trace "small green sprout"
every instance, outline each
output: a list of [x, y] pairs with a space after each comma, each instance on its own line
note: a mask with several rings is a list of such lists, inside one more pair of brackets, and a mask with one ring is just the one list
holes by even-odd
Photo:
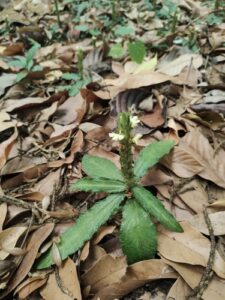
[[25, 78], [31, 72], [35, 72], [40, 71], [43, 69], [42, 66], [38, 65], [35, 65], [34, 58], [38, 49], [42, 46], [41, 45], [35, 41], [31, 39], [29, 39], [32, 44], [32, 46], [28, 51], [24, 57], [19, 56], [15, 59], [9, 62], [9, 66], [21, 69], [24, 69], [18, 73], [17, 76], [16, 81], [18, 82]]

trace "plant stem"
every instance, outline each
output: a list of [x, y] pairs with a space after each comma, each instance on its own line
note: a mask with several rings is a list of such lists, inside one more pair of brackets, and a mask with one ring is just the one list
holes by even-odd
[[60, 19], [60, 15], [58, 3], [58, 0], [54, 0], [55, 8], [57, 16], [57, 20], [59, 28], [62, 28], [62, 24]]
[[175, 33], [178, 19], [177, 14], [177, 10], [174, 14], [172, 22], [171, 31], [171, 33]]
[[80, 76], [80, 77], [82, 80], [84, 76], [83, 72], [84, 74], [83, 69], [83, 57], [84, 57], [82, 49], [79, 49], [78, 52], [77, 56], [78, 62], [77, 66], [78, 68], [78, 72]]
[[214, 9], [219, 9], [220, 5], [220, 0], [216, 0], [214, 4]]
[[134, 186], [135, 182], [133, 171], [133, 164], [132, 147], [133, 143], [132, 139], [133, 137], [131, 133], [132, 129], [132, 127], [130, 121], [130, 113], [123, 113], [120, 115], [118, 127], [120, 133], [124, 135], [124, 139], [120, 142], [120, 156], [121, 170], [126, 182], [129, 189]]

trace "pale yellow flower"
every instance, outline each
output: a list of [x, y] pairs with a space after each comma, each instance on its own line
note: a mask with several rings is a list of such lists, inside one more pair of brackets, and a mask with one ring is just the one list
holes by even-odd
[[137, 125], [138, 123], [139, 125], [140, 121], [137, 116], [130, 116], [130, 121], [132, 129], [133, 127], [134, 129]]
[[112, 139], [112, 140], [116, 141], [120, 141], [124, 139], [125, 136], [123, 134], [113, 133], [109, 133], [109, 135]]
[[133, 138], [133, 140], [132, 138], [133, 143], [137, 144], [140, 139], [142, 136], [141, 134], [136, 134]]

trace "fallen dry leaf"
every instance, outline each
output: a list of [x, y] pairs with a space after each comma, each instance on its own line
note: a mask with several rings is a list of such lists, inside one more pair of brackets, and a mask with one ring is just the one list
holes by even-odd
[[9, 256], [10, 252], [6, 252], [7, 247], [8, 248], [11, 249], [15, 248], [15, 246], [18, 240], [25, 232], [27, 228], [28, 227], [22, 226], [24, 227], [11, 227], [2, 231], [0, 234], [0, 260], [3, 260]]
[[81, 300], [82, 298], [80, 288], [80, 286], [77, 274], [76, 267], [75, 263], [69, 258], [64, 261], [64, 262], [58, 271], [59, 277], [58, 275], [57, 277], [55, 272], [50, 275], [49, 276], [47, 283], [44, 288], [42, 288], [40, 292], [42, 297], [46, 300], [53, 300], [51, 299], [60, 300], [70, 300], [72, 299], [77, 300]]
[[50, 223], [41, 227], [33, 233], [31, 238], [28, 243], [26, 248], [27, 252], [23, 258], [22, 262], [21, 263], [14, 276], [8, 285], [6, 290], [1, 294], [0, 295], [0, 299], [5, 299], [3, 298], [7, 295], [15, 288], [20, 284], [27, 275], [31, 269], [35, 260], [40, 246], [51, 233], [54, 227], [54, 224]]
[[[158, 238], [158, 250], [160, 255], [165, 258], [175, 262], [184, 263], [192, 265], [196, 265], [207, 266], [208, 257], [210, 252], [210, 241], [195, 229], [187, 222], [182, 222], [181, 224], [185, 232], [181, 234], [167, 231], [163, 229], [159, 231]], [[225, 279], [225, 262], [218, 252], [216, 251], [214, 264], [213, 269], [218, 276]]]
[[191, 289], [187, 284], [182, 278], [183, 277], [178, 277], [178, 278], [171, 288], [168, 294], [167, 295], [167, 299], [182, 300], [186, 300], [188, 295], [190, 295], [191, 291]]
[[[163, 259], [163, 261], [175, 269], [181, 276], [188, 285], [193, 289], [197, 286], [198, 286], [200, 280], [204, 269], [201, 267], [197, 266], [193, 266], [183, 263], [178, 263], [172, 262], [166, 259]], [[223, 300], [224, 298], [225, 287], [224, 284], [224, 280], [223, 280], [215, 275], [214, 275], [212, 279], [209, 283], [207, 288], [204, 292], [202, 296], [202, 300], [209, 300], [214, 299]]]
[[147, 283], [158, 279], [169, 278], [177, 278], [177, 274], [172, 271], [168, 266], [169, 265], [164, 264], [162, 260], [153, 259], [144, 261], [131, 265], [127, 268], [126, 275], [119, 280], [113, 284], [109, 284], [109, 286], [103, 286], [101, 290], [95, 295], [94, 299], [98, 300], [98, 297], [103, 300], [112, 300], [116, 298], [120, 298], [125, 295], [129, 293], [135, 289]]
[[185, 135], [186, 136], [182, 139], [177, 147], [175, 147], [171, 154], [168, 155], [165, 161], [166, 166], [174, 172], [181, 177], [190, 177], [197, 174], [204, 178], [212, 181], [219, 186], [225, 187], [225, 166], [223, 163], [223, 159], [225, 152], [222, 148], [216, 154], [208, 140], [198, 129], [195, 129]]
[[[221, 211], [221, 212], [210, 213], [208, 214], [213, 228], [213, 232], [215, 236], [222, 235], [224, 235], [225, 233], [225, 211]], [[200, 232], [204, 234], [209, 235], [208, 229], [206, 224], [205, 221], [204, 216], [203, 214], [199, 214], [189, 219], [190, 224], [196, 229], [200, 231]]]
[[3, 227], [5, 220], [7, 212], [7, 205], [6, 203], [2, 203], [0, 206], [0, 234], [3, 230]]
[[31, 277], [26, 280], [21, 284], [18, 287], [14, 293], [14, 294], [18, 294], [19, 298], [19, 299], [24, 300], [29, 296], [35, 291], [39, 288], [43, 286], [47, 281], [47, 274], [40, 274], [42, 275]]

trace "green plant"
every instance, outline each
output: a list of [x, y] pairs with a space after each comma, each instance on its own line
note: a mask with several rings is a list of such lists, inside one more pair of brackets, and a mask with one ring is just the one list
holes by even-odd
[[[85, 241], [89, 240], [98, 229], [102, 225], [114, 214], [122, 209], [122, 223], [120, 229], [120, 239], [123, 251], [127, 257], [128, 263], [133, 263], [142, 260], [152, 258], [155, 256], [157, 244], [156, 228], [150, 217], [155, 218], [168, 229], [174, 231], [179, 232], [183, 231], [180, 225], [173, 216], [153, 194], [138, 183], [142, 176], [146, 174], [147, 170], [154, 165], [166, 154], [173, 148], [174, 142], [170, 140], [166, 140], [153, 143], [144, 148], [135, 162], [133, 161], [132, 148], [136, 142], [140, 135], [133, 136], [133, 128], [138, 124], [139, 120], [128, 113], [122, 113], [119, 118], [118, 127], [118, 132], [109, 134], [112, 138], [120, 143], [120, 155], [121, 171], [109, 160], [90, 155], [85, 155], [82, 160], [83, 169], [88, 176], [77, 181], [73, 186], [77, 191], [94, 192], [106, 192], [111, 194], [96, 204], [90, 209], [79, 217], [76, 223], [71, 227], [61, 236], [61, 240], [58, 247], [62, 260], [75, 252], [81, 248]], [[40, 269], [48, 267], [54, 263], [50, 250], [38, 261], [37, 268]]]
[[59, 87], [59, 90], [68, 90], [70, 96], [74, 96], [78, 94], [81, 88], [85, 86], [89, 83], [90, 83], [91, 79], [90, 77], [84, 76], [83, 59], [84, 59], [83, 55], [83, 51], [80, 49], [79, 48], [77, 55], [78, 60], [77, 65], [77, 69], [78, 73], [64, 73], [62, 76], [63, 79], [67, 81], [72, 81], [70, 85], [64, 85]]
[[34, 72], [40, 71], [43, 69], [42, 66], [38, 65], [35, 65], [34, 58], [35, 55], [37, 51], [41, 46], [40, 44], [35, 41], [31, 39], [29, 39], [32, 44], [32, 46], [28, 51], [24, 57], [19, 57], [21, 56], [16, 57], [16, 59], [10, 61], [9, 64], [12, 68], [13, 67], [21, 69], [25, 69], [24, 70], [18, 73], [17, 76], [16, 81], [18, 82], [26, 77], [31, 71]]
[[[143, 61], [146, 54], [146, 48], [143, 42], [139, 41], [140, 40], [136, 40], [132, 42], [129, 42], [128, 45], [128, 54], [131, 60], [139, 64], [141, 64]], [[125, 54], [126, 53], [124, 47], [121, 43], [118, 43], [111, 46], [108, 56], [118, 59], [122, 58]]]
[[144, 43], [140, 41], [137, 40], [128, 44], [128, 51], [129, 55], [132, 60], [133, 61], [139, 64], [141, 64], [143, 61], [146, 54], [146, 49]]

